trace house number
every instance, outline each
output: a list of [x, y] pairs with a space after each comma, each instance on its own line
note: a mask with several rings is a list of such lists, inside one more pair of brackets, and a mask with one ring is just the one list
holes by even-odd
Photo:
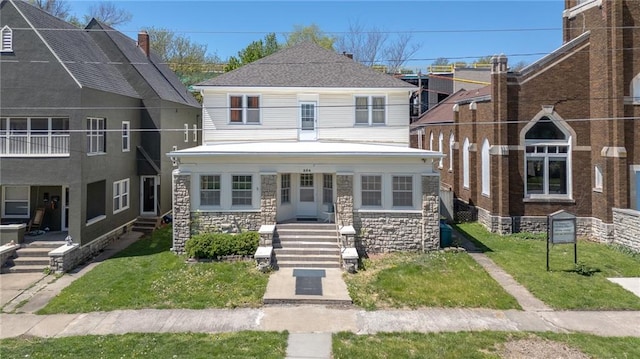
[[306, 173], [311, 173], [311, 169], [303, 169], [303, 171], [301, 172]]

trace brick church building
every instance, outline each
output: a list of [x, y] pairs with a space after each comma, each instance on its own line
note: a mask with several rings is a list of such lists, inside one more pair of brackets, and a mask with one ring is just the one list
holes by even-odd
[[456, 92], [427, 112], [411, 126], [411, 146], [441, 151], [447, 156], [436, 164], [441, 173], [442, 188], [453, 192], [459, 208], [477, 214], [477, 220], [493, 232], [504, 234], [523, 231], [546, 232], [546, 215], [561, 209], [576, 214], [578, 234], [609, 242], [619, 242], [640, 251], [640, 94], [640, 7], [638, 0], [566, 0], [563, 15], [563, 46], [518, 72], [509, 72], [508, 59], [503, 54], [492, 59], [491, 85], [477, 90]]

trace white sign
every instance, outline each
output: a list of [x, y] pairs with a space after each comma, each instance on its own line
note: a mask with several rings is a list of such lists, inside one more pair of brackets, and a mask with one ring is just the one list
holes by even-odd
[[552, 243], [556, 244], [569, 243], [575, 243], [576, 239], [575, 219], [556, 219], [551, 221], [552, 228], [551, 233], [550, 239]]

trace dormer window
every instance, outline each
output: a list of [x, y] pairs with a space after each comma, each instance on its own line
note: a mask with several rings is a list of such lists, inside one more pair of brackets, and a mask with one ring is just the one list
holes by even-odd
[[13, 51], [12, 42], [12, 29], [7, 26], [5, 26], [0, 30], [2, 39], [0, 52], [11, 52]]

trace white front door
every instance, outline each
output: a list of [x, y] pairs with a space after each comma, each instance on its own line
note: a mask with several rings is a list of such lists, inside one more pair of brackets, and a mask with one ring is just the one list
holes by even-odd
[[141, 187], [140, 192], [140, 205], [141, 215], [153, 216], [157, 214], [156, 210], [157, 206], [157, 176], [141, 176], [141, 180], [140, 183]]
[[317, 199], [315, 174], [307, 173], [299, 174], [299, 188], [297, 209], [296, 213], [297, 217], [305, 218], [317, 218]]
[[317, 140], [317, 123], [316, 102], [300, 102], [300, 120], [298, 134], [299, 140], [304, 141], [313, 141]]

